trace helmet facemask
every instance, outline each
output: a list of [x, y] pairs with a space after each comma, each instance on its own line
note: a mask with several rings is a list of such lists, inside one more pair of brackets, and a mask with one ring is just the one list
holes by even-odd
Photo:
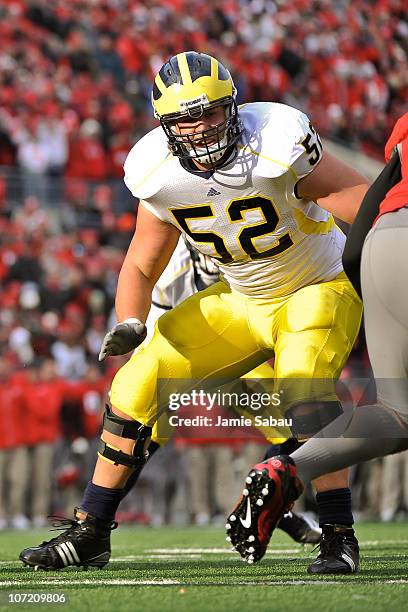
[[[238, 139], [242, 131], [242, 127], [238, 117], [236, 102], [233, 98], [229, 97], [206, 105], [202, 104], [188, 109], [187, 113], [180, 113], [170, 116], [165, 116], [159, 119], [166, 134], [172, 154], [184, 160], [194, 160], [201, 164], [214, 168], [218, 166], [226, 151], [232, 147]], [[198, 119], [209, 110], [222, 107], [224, 111], [224, 120], [212, 127], [198, 132], [190, 131], [185, 131], [181, 133], [177, 131], [177, 123], [190, 119]]]

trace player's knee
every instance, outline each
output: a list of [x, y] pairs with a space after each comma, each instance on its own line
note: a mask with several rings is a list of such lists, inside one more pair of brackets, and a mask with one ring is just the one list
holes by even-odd
[[149, 457], [150, 453], [155, 451], [158, 445], [151, 441], [152, 428], [138, 421], [123, 417], [115, 413], [107, 404], [103, 424], [103, 432], [98, 447], [98, 455], [108, 461], [115, 465], [119, 465], [138, 470], [145, 464]]
[[315, 435], [337, 418], [344, 412], [340, 401], [312, 401], [300, 403], [292, 406], [285, 412], [285, 418], [291, 419], [292, 423], [291, 427], [291, 431], [294, 437], [302, 439], [309, 438]]

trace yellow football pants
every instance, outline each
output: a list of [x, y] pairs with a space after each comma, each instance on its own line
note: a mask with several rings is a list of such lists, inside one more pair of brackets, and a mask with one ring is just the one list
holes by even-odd
[[[249, 297], [233, 291], [222, 281], [192, 296], [165, 314], [157, 321], [154, 334], [150, 342], [135, 352], [129, 360], [117, 373], [112, 383], [110, 399], [112, 405], [139, 422], [155, 427], [152, 436], [160, 444], [164, 442], [157, 434], [158, 407], [156, 390], [158, 380], [185, 379], [188, 390], [188, 380], [205, 381], [212, 378], [232, 380], [241, 377], [274, 356], [275, 360], [273, 374], [276, 379], [336, 379], [342, 370], [356, 338], [361, 323], [362, 303], [345, 275], [343, 272], [332, 281], [307, 286], [288, 296], [268, 299]], [[295, 393], [290, 400], [294, 404], [300, 400]], [[268, 438], [276, 437], [276, 432], [265, 432]]]

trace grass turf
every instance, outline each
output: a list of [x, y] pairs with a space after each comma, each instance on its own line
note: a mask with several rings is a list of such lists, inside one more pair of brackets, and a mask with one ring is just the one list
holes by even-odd
[[[70, 568], [61, 572], [35, 572], [22, 566], [17, 560], [20, 549], [56, 535], [43, 530], [20, 533], [6, 531], [0, 534], [0, 610], [16, 608], [21, 611], [33, 609], [83, 611], [129, 611], [164, 612], [172, 610], [179, 612], [233, 611], [237, 610], [286, 612], [290, 610], [337, 612], [345, 610], [351, 612], [365, 610], [372, 612], [408, 609], [408, 524], [359, 524], [357, 530], [361, 546], [362, 564], [360, 573], [352, 576], [331, 576], [316, 578], [305, 573], [307, 566], [317, 553], [311, 554], [311, 547], [304, 549], [278, 530], [273, 538], [267, 555], [260, 563], [250, 566], [244, 564], [225, 542], [223, 528], [158, 528], [123, 527], [112, 533], [112, 562], [102, 570], [78, 570]], [[66, 593], [68, 604], [9, 604], [9, 593], [34, 593]]]

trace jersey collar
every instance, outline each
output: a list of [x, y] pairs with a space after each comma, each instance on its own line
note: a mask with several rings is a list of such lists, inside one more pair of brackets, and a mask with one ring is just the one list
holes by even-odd
[[211, 178], [215, 172], [224, 167], [230, 164], [236, 157], [238, 153], [238, 148], [234, 145], [226, 150], [223, 156], [220, 160], [220, 164], [216, 168], [205, 171], [199, 170], [197, 168], [191, 160], [187, 159], [179, 159], [181, 166], [188, 172], [196, 176], [201, 177], [207, 179]]

